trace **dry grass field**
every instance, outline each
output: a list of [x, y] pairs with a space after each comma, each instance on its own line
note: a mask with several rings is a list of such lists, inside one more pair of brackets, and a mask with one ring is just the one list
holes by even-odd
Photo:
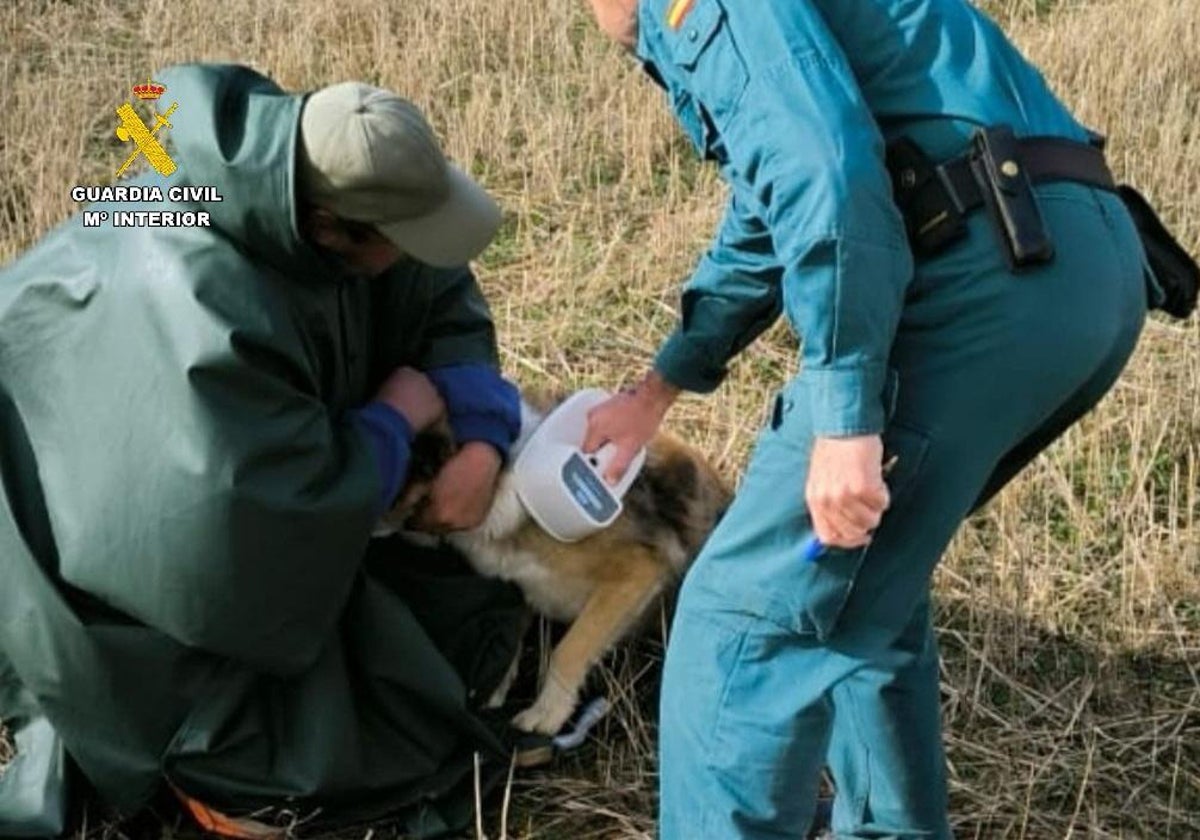
[[[131, 83], [166, 63], [202, 59], [247, 62], [296, 90], [354, 77], [400, 90], [426, 108], [455, 158], [469, 167], [506, 205], [506, 226], [478, 269], [495, 311], [508, 372], [526, 384], [614, 386], [638, 374], [673, 321], [678, 288], [715, 227], [724, 192], [714, 172], [696, 163], [657, 92], [629, 59], [600, 39], [581, 0], [10, 0], [0, 10], [0, 264], [75, 210], [67, 191], [74, 183], [105, 183], [119, 162], [112, 111]], [[961, 531], [937, 576], [945, 720], [956, 831], [961, 838], [1200, 838], [1200, 334], [1195, 320], [1180, 324], [1154, 318], [1126, 375], [1105, 402]], [[1192, 252], [1200, 252], [1200, 3], [1195, 0], [997, 0], [989, 6], [1084, 120], [1109, 134], [1117, 174], [1149, 192]], [[616, 653], [603, 671], [618, 704], [591, 744], [545, 772], [515, 778], [508, 811], [489, 801], [480, 820], [487, 837], [602, 838], [652, 836], [655, 780], [653, 711], [660, 639], [643, 640]], [[794, 370], [795, 341], [781, 326], [745, 352], [717, 396], [683, 401], [670, 421], [736, 478], [769, 398]], [[94, 822], [81, 836], [118, 837], [118, 828]], [[391, 836], [385, 826], [350, 836]]]

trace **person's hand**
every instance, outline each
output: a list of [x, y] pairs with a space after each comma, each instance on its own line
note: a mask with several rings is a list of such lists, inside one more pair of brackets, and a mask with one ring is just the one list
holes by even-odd
[[616, 451], [605, 472], [605, 478], [611, 485], [619, 482], [637, 453], [653, 438], [667, 411], [679, 394], [679, 389], [671, 385], [655, 372], [650, 372], [634, 389], [621, 392], [591, 410], [588, 415], [588, 427], [583, 446], [583, 452], [591, 454], [609, 442], [616, 447]]
[[435, 533], [473, 529], [482, 523], [491, 507], [502, 463], [500, 454], [490, 444], [482, 442], [468, 442], [445, 463], [434, 479], [424, 502], [410, 525], [417, 530]]
[[890, 503], [890, 495], [882, 473], [883, 448], [880, 436], [858, 436], [845, 438], [816, 438], [813, 448], [806, 490], [806, 500], [817, 538], [826, 546], [846, 549], [857, 548], [867, 544]]
[[433, 424], [445, 413], [445, 405], [438, 391], [426, 376], [418, 370], [407, 367], [399, 367], [384, 382], [377, 391], [375, 399], [386, 403], [405, 417], [414, 432], [418, 432]]

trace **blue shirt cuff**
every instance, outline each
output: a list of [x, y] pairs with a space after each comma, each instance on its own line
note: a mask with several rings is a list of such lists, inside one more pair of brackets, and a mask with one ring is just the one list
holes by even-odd
[[429, 369], [426, 374], [436, 387], [446, 404], [449, 423], [458, 444], [474, 441], [486, 442], [494, 447], [503, 459], [507, 460], [510, 447], [520, 433], [520, 397], [517, 388], [501, 376], [495, 368], [484, 364], [462, 364]]
[[493, 415], [483, 414], [464, 414], [450, 417], [450, 425], [456, 441], [461, 444], [474, 441], [487, 443], [494, 447], [502, 459], [506, 460], [513, 440], [507, 421]]
[[384, 512], [390, 508], [400, 490], [407, 473], [410, 455], [410, 446], [415, 434], [405, 417], [391, 406], [381, 401], [373, 401], [362, 408], [350, 412], [358, 427], [371, 443], [375, 453], [381, 479], [381, 496], [379, 500], [379, 513]]

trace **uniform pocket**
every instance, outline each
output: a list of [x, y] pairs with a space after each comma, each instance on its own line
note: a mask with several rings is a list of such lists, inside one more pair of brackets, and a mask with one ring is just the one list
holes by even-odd
[[684, 71], [689, 80], [687, 85], [693, 104], [703, 112], [696, 116], [702, 124], [705, 113], [717, 128], [722, 128], [739, 103], [747, 87], [749, 79], [747, 68], [726, 22], [726, 13], [719, 0], [695, 0], [690, 10], [673, 26], [669, 24], [663, 29], [672, 61]]
[[[824, 642], [836, 629], [855, 584], [869, 560], [876, 545], [874, 541], [866, 546], [855, 549], [828, 548], [816, 562], [805, 564], [810, 568], [798, 594], [800, 602], [793, 611], [797, 632], [814, 634]], [[892, 502], [880, 528], [892, 527], [888, 517], [903, 516], [903, 509], [923, 466], [929, 444], [928, 437], [920, 431], [894, 422], [883, 433], [885, 459], [896, 458], [895, 464], [886, 479]]]
[[[798, 543], [786, 549], [794, 556], [771, 594], [770, 617], [795, 632], [826, 640], [836, 629], [855, 584], [874, 552], [874, 543], [858, 549], [827, 549], [814, 563], [802, 559], [803, 546]], [[802, 373], [779, 394], [771, 408], [767, 431], [762, 435], [753, 466], [768, 482], [777, 477], [799, 484], [796, 503], [800, 506], [813, 439], [808, 407], [812, 395], [806, 391], [807, 384]], [[888, 422], [882, 435], [885, 459], [897, 458], [886, 479], [892, 499], [880, 529], [892, 527], [891, 519], [901, 516], [925, 462], [929, 441], [925, 432], [893, 420], [900, 390], [903, 386], [895, 370], [889, 368], [881, 397]], [[797, 540], [811, 535], [811, 520], [805, 507], [791, 526], [789, 537]]]

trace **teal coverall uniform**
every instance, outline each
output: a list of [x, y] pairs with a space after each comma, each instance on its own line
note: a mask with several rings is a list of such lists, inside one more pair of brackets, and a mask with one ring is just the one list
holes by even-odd
[[[1116, 194], [1060, 181], [1037, 187], [1037, 198], [1058, 254], [1049, 265], [1017, 274], [1010, 272], [985, 212], [969, 216], [969, 237], [930, 259], [913, 259], [885, 165], [885, 141], [907, 134], [938, 162], [962, 154], [978, 126], [1007, 123], [1021, 136], [1051, 135], [1085, 141], [1088, 135], [993, 23], [964, 0], [641, 0], [637, 53], [668, 94], [679, 121], [701, 153], [718, 163], [731, 191], [724, 222], [684, 292], [681, 323], [661, 348], [655, 367], [669, 382], [698, 393], [718, 387], [728, 361], [784, 312], [803, 343], [801, 373], [780, 392], [735, 500], [684, 583], [666, 658], [661, 718], [661, 830], [663, 838], [803, 837], [813, 817], [821, 767], [828, 764], [837, 788], [832, 826], [839, 837], [950, 837], [940, 728], [937, 655], [930, 614], [930, 574], [959, 523], [1106, 392], [1134, 349], [1147, 309], [1145, 257], [1132, 222]], [[813, 438], [878, 434], [898, 463], [889, 476], [891, 506], [867, 549], [827, 551], [816, 564], [802, 560], [802, 547], [813, 533], [803, 496]]]

